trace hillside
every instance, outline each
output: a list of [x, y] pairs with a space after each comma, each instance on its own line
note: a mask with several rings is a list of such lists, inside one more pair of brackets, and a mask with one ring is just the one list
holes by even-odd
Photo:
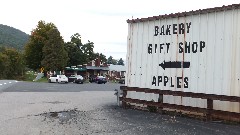
[[11, 47], [21, 50], [25, 47], [24, 46], [27, 42], [29, 38], [29, 37], [30, 36], [25, 33], [15, 28], [8, 26], [0, 24], [0, 46], [4, 46]]

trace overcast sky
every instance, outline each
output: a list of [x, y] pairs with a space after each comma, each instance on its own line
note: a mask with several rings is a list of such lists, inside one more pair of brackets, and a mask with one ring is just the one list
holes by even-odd
[[127, 36], [128, 26], [126, 22], [127, 19], [136, 18], [141, 18], [166, 14], [202, 9], [222, 6], [223, 5], [239, 4], [240, 0], [1, 0], [0, 9], [0, 24], [11, 26], [21, 30], [30, 35], [32, 29], [36, 28], [38, 21], [42, 20], [54, 23], [58, 28], [65, 42], [69, 41], [71, 36], [75, 33], [79, 33], [82, 37], [82, 42], [85, 43], [89, 40], [94, 43], [95, 47], [93, 51], [103, 53], [108, 57], [111, 55], [116, 59], [122, 58], [126, 60], [127, 46]]

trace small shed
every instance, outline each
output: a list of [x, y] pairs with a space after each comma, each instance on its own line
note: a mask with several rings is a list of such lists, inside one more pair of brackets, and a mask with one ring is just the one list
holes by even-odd
[[194, 113], [199, 113], [209, 117], [215, 117], [227, 119], [232, 118], [240, 121], [240, 60], [240, 24], [240, 4], [234, 4], [232, 5], [179, 13], [127, 20], [128, 26], [127, 69], [123, 100], [126, 104], [130, 103], [154, 106], [163, 109], [170, 109]]

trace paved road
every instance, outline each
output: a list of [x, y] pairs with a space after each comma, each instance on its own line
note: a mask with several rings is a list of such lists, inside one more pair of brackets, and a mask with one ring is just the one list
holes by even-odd
[[4, 89], [5, 89], [13, 85], [19, 81], [13, 80], [0, 80], [0, 92]]
[[235, 135], [239, 135], [240, 131], [240, 125], [230, 125], [219, 122], [208, 122], [187, 118], [164, 115], [129, 109], [125, 110], [116, 106], [116, 97], [112, 95], [114, 94], [113, 89], [119, 88], [119, 84], [71, 84], [54, 84], [42, 83], [18, 82], [0, 92], [0, 134], [9, 135], [68, 135], [91, 134], [96, 135], [100, 134], [117, 135], [127, 135], [131, 134], [140, 135], [167, 135], [171, 134], [180, 135], [224, 135], [228, 134]]
[[80, 84], [72, 83], [64, 84], [66, 83], [47, 83], [29, 82], [19, 82], [15, 85], [12, 85], [8, 87], [1, 91], [8, 92], [72, 92], [91, 91], [112, 91], [115, 89], [119, 89], [122, 84], [110, 83], [103, 84], [89, 83]]

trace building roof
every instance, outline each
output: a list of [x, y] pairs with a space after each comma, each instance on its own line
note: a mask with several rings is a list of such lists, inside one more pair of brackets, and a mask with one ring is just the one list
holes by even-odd
[[108, 72], [109, 68], [107, 67], [102, 67], [90, 66], [86, 66], [86, 69], [97, 70], [107, 70]]
[[120, 65], [114, 65], [110, 64], [109, 69], [111, 71], [126, 71], [126, 66]]
[[127, 23], [134, 23], [150, 21], [159, 20], [168, 18], [172, 18], [183, 17], [192, 15], [201, 14], [216, 12], [224, 11], [225, 10], [229, 10], [238, 9], [240, 8], [240, 4], [234, 4], [226, 6], [223, 5], [222, 7], [218, 7], [203, 9], [201, 9], [194, 11], [193, 10], [188, 12], [176, 13], [173, 14], [173, 13], [166, 15], [168, 14], [156, 16], [146, 18], [142, 18], [138, 19], [140, 18], [129, 20], [128, 18]]
[[69, 70], [80, 71], [86, 71], [86, 68], [80, 67], [66, 67], [65, 70]]

